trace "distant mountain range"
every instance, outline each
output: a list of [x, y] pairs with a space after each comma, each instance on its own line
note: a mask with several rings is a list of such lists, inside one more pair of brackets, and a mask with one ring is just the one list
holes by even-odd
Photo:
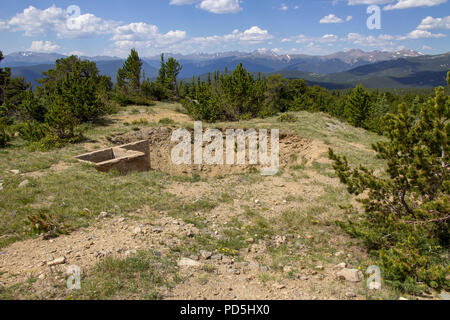
[[325, 75], [321, 75], [316, 73], [308, 73], [299, 71], [285, 70], [278, 72], [287, 78], [301, 78], [306, 80], [311, 84], [315, 84], [332, 89], [339, 88], [349, 88], [361, 84], [368, 88], [391, 88], [428, 87], [445, 86], [447, 73], [450, 69], [450, 53], [440, 55], [409, 57], [379, 62], [358, 67], [347, 71]]
[[[259, 50], [251, 53], [235, 52], [228, 52], [213, 54], [197, 54], [187, 55], [165, 54], [166, 58], [174, 57], [184, 66], [179, 78], [186, 79], [218, 70], [222, 71], [226, 68], [233, 70], [241, 61], [247, 70], [256, 73], [274, 74], [279, 73], [289, 78], [303, 78], [311, 84], [317, 84], [330, 88], [348, 88], [360, 82], [367, 87], [391, 88], [404, 87], [431, 87], [445, 84], [445, 75], [450, 67], [450, 53], [433, 56], [426, 55], [412, 50], [403, 50], [394, 52], [378, 51], [365, 52], [361, 50], [351, 50], [323, 56], [299, 55], [280, 55], [268, 50]], [[48, 53], [19, 52], [7, 55], [0, 65], [4, 67], [11, 67], [13, 75], [23, 76], [34, 84], [36, 79], [40, 78], [42, 72], [54, 67], [55, 60], [66, 56], [60, 54]], [[80, 57], [96, 62], [101, 73], [110, 76], [115, 81], [117, 71], [122, 65], [125, 60], [117, 57], [99, 56], [95, 57]], [[144, 64], [143, 68], [147, 76], [153, 79], [156, 77], [160, 64], [160, 56], [142, 58]]]

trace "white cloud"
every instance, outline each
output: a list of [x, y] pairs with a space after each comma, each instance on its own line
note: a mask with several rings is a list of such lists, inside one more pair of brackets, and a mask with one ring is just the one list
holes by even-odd
[[197, 6], [200, 8], [207, 11], [218, 14], [233, 13], [235, 13], [241, 11], [240, 2], [239, 0], [204, 0]]
[[397, 0], [399, 1], [395, 4], [391, 4], [384, 7], [385, 8], [382, 9], [387, 10], [406, 9], [416, 7], [430, 7], [439, 5], [447, 2], [447, 0]]
[[31, 36], [44, 35], [48, 31], [54, 31], [59, 38], [78, 38], [101, 34], [109, 34], [120, 23], [112, 21], [107, 21], [92, 14], [83, 14], [75, 18], [71, 18], [65, 10], [54, 5], [44, 10], [41, 10], [29, 5], [22, 13], [17, 14], [9, 20], [8, 24], [13, 28], [13, 31], [23, 31], [25, 36]]
[[54, 44], [50, 41], [44, 41], [40, 40], [42, 41], [32, 41], [32, 43], [29, 49], [27, 50], [34, 52], [53, 52], [58, 49], [60, 48], [60, 46], [56, 44]]
[[347, 16], [346, 19], [347, 22], [351, 21], [353, 18], [352, 16]]
[[5, 30], [9, 28], [7, 21], [1, 20], [0, 21], [0, 31], [1, 31]]
[[352, 6], [353, 5], [382, 5], [386, 4], [387, 5], [382, 9], [386, 10], [405, 9], [417, 7], [426, 7], [436, 6], [447, 2], [447, 0], [348, 0], [348, 5]]
[[414, 39], [433, 38], [441, 38], [446, 36], [443, 34], [434, 34], [428, 31], [422, 30], [414, 30], [406, 35], [398, 38], [399, 40]]
[[303, 34], [287, 38], [281, 40], [282, 43], [294, 42], [300, 44], [305, 44], [312, 43], [316, 46], [320, 44], [332, 45], [334, 43], [348, 43], [362, 47], [369, 47], [387, 49], [385, 50], [398, 48], [398, 42], [410, 40], [433, 38], [441, 38], [447, 36], [444, 34], [437, 34], [422, 30], [415, 30], [405, 35], [399, 35], [381, 34], [377, 36], [371, 35], [365, 35], [357, 33], [348, 33], [347, 35], [340, 37], [333, 34], [326, 34], [321, 37], [311, 37], [303, 35]]
[[223, 14], [240, 12], [242, 9], [240, 6], [240, 0], [171, 0], [170, 3], [172, 5], [188, 5], [197, 3], [196, 7], [206, 11], [211, 12], [217, 14]]
[[343, 21], [342, 19], [338, 17], [334, 14], [330, 14], [327, 16], [323, 17], [320, 21], [321, 24], [340, 23], [344, 22]]
[[394, 0], [349, 0], [348, 3], [348, 5], [352, 6], [353, 5], [377, 5], [391, 3], [389, 2], [394, 2]]
[[441, 18], [434, 18], [430, 16], [429, 16], [425, 18], [424, 18], [421, 23], [417, 28], [417, 29], [421, 30], [442, 29], [450, 29], [450, 16], [445, 17]]
[[172, 5], [183, 5], [192, 4], [198, 2], [198, 0], [171, 0], [170, 3]]
[[15, 31], [23, 31], [26, 36], [34, 36], [44, 34], [46, 30], [53, 29], [57, 26], [64, 25], [67, 19], [64, 10], [53, 5], [45, 10], [41, 10], [31, 6], [27, 8], [21, 13], [16, 14], [11, 20], [10, 18], [9, 25], [13, 27]]
[[238, 40], [242, 41], [246, 41], [254, 43], [258, 42], [262, 42], [273, 38], [273, 36], [269, 34], [268, 30], [264, 30], [258, 27], [259, 26], [254, 26], [249, 29], [246, 30], [241, 34], [238, 33]]
[[322, 42], [334, 42], [338, 40], [340, 38], [336, 35], [332, 34], [326, 34], [321, 38]]
[[186, 39], [186, 32], [178, 30], [168, 32], [164, 34], [159, 32], [159, 30], [157, 26], [139, 22], [141, 23], [132, 23], [118, 27], [114, 31], [113, 37], [110, 39], [114, 41], [114, 45], [118, 48], [121, 49], [142, 48], [147, 48], [160, 49], [180, 42]]
[[186, 32], [178, 30], [169, 32], [165, 34], [161, 34], [156, 26], [150, 25], [143, 23], [134, 23], [124, 26], [118, 27], [115, 32], [112, 38], [115, 48], [113, 53], [119, 55], [125, 55], [129, 49], [134, 48], [140, 49], [145, 54], [156, 54], [162, 51], [168, 52], [187, 53], [209, 51], [207, 52], [217, 51], [227, 48], [228, 45], [233, 45], [238, 43], [241, 45], [250, 45], [259, 44], [268, 41], [274, 37], [268, 31], [255, 26], [243, 31], [235, 30], [228, 34], [222, 35], [215, 35], [203, 37], [188, 38]]
[[79, 57], [84, 56], [85, 54], [84, 52], [77, 50], [69, 52], [68, 56], [69, 55], [75, 55]]
[[206, 46], [218, 44], [224, 42], [241, 42], [251, 44], [257, 44], [271, 39], [274, 37], [267, 31], [269, 30], [264, 30], [257, 26], [254, 26], [242, 32], [237, 29], [233, 30], [232, 33], [220, 36], [215, 35], [206, 37], [199, 37], [193, 38], [188, 40], [187, 43], [194, 43], [199, 45]]
[[280, 8], [281, 9], [279, 10], [286, 11], [290, 8], [284, 3], [282, 3]]

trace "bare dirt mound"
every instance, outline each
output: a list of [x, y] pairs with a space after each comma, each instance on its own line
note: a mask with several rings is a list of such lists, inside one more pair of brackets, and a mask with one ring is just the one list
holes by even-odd
[[[246, 165], [209, 165], [205, 164], [199, 165], [177, 165], [172, 162], [171, 157], [172, 149], [178, 144], [171, 141], [172, 132], [177, 129], [173, 128], [162, 127], [158, 128], [149, 128], [134, 132], [116, 136], [109, 139], [112, 143], [118, 145], [125, 144], [147, 139], [150, 143], [150, 149], [151, 169], [160, 171], [175, 175], [190, 175], [197, 174], [201, 176], [213, 176], [246, 173], [244, 172], [258, 171], [261, 169], [261, 165], [250, 165], [248, 159], [248, 140], [246, 144]], [[280, 151], [280, 168], [303, 164], [305, 160], [309, 163], [320, 157], [321, 152], [314, 152], [318, 150], [327, 151], [316, 143], [292, 133], [280, 132], [280, 139], [279, 143]], [[225, 135], [224, 133], [224, 152], [226, 152]], [[270, 137], [268, 151], [270, 151]], [[193, 133], [193, 130], [187, 129]]]

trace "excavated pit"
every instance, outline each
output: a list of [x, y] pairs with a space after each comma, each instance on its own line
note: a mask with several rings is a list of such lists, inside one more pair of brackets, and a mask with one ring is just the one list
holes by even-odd
[[[148, 143], [148, 169], [160, 171], [168, 173], [172, 175], [185, 175], [214, 176], [246, 173], [260, 171], [261, 165], [250, 165], [248, 159], [248, 140], [246, 144], [246, 165], [208, 165], [204, 164], [200, 165], [177, 165], [172, 162], [171, 157], [171, 150], [179, 143], [171, 141], [172, 132], [177, 129], [173, 128], [161, 127], [157, 128], [149, 128], [138, 131], [115, 136], [108, 140], [120, 148], [134, 143], [143, 144]], [[295, 134], [280, 132], [280, 138], [279, 142], [280, 150], [280, 168], [303, 164], [305, 160], [309, 162], [313, 160], [313, 156], [316, 147], [310, 141]], [[225, 130], [222, 130], [224, 139], [224, 153], [226, 152], [225, 143]], [[187, 129], [193, 138], [194, 129]], [[130, 162], [126, 162], [120, 165], [122, 169]], [[270, 152], [270, 136], [268, 152]], [[145, 166], [140, 167], [142, 170]]]

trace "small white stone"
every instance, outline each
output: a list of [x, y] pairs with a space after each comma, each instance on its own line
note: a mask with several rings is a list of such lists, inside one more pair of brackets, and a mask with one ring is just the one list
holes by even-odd
[[21, 188], [22, 188], [26, 187], [29, 183], [29, 181], [27, 180], [25, 180], [21, 182], [18, 187]]
[[53, 266], [62, 264], [66, 263], [66, 258], [64, 257], [60, 257], [52, 261], [48, 262], [47, 263], [48, 266]]
[[361, 271], [357, 269], [349, 269], [345, 268], [340, 271], [337, 274], [338, 277], [350, 282], [360, 282], [364, 277]]
[[183, 258], [178, 262], [178, 266], [181, 267], [198, 267], [202, 264], [194, 260], [187, 258]]
[[134, 233], [132, 234], [137, 234], [135, 235], [142, 233], [142, 229], [139, 227], [135, 227], [132, 232]]
[[334, 269], [342, 269], [346, 268], [346, 263], [342, 262], [343, 263], [337, 264], [335, 267], [334, 265]]

